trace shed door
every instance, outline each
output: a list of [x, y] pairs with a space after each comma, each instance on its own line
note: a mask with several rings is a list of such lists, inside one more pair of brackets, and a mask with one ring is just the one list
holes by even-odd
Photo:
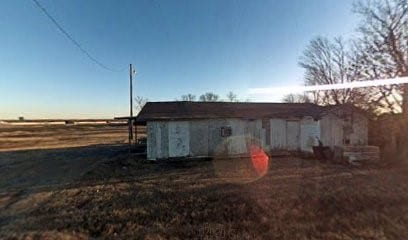
[[179, 157], [188, 156], [189, 154], [189, 123], [186, 121], [182, 121], [174, 122], [170, 121], [169, 124], [169, 157]]
[[300, 147], [300, 126], [298, 121], [287, 121], [287, 146], [288, 150], [298, 150]]

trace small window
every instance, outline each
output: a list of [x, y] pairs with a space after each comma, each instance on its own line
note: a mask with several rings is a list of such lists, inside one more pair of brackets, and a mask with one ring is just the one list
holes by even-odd
[[231, 127], [227, 126], [228, 127], [221, 127], [221, 136], [224, 137], [228, 137], [232, 135], [232, 131]]

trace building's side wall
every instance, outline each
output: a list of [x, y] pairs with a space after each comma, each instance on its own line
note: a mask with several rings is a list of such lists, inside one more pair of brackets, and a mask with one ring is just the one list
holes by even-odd
[[228, 119], [228, 124], [231, 128], [232, 132], [232, 136], [224, 138], [224, 142], [226, 142], [229, 155], [230, 154], [242, 154], [247, 152], [247, 141], [246, 137], [247, 121], [238, 119]]
[[[226, 154], [230, 155], [247, 153], [248, 149], [248, 144], [257, 144], [262, 146], [265, 145], [265, 131], [262, 127], [262, 121], [260, 120], [227, 119], [209, 119], [211, 120], [206, 120], [208, 124], [208, 155], [211, 156]], [[223, 127], [231, 129], [231, 136], [221, 136], [221, 130]]]
[[162, 121], [151, 121], [147, 123], [147, 159], [160, 159], [169, 157], [169, 145], [168, 126], [168, 122]]
[[321, 139], [319, 138], [321, 137], [320, 126], [319, 121], [315, 121], [312, 117], [305, 117], [301, 120], [300, 129], [300, 150], [306, 152], [313, 152], [313, 148], [316, 144], [317, 138]]
[[[265, 129], [262, 128], [262, 120], [223, 119], [210, 119], [206, 120], [174, 121], [149, 121], [147, 124], [147, 159], [159, 159], [171, 157], [175, 157], [192, 156], [196, 157], [201, 156], [214, 156], [222, 154], [226, 154], [230, 155], [247, 153], [249, 144], [256, 144], [265, 147], [266, 143], [265, 139], [266, 135]], [[231, 127], [231, 136], [221, 136], [221, 127]]]
[[169, 129], [168, 131], [169, 122], [162, 121], [160, 122], [156, 122], [156, 141], [157, 153], [156, 157], [160, 159], [168, 158], [169, 156]]
[[286, 121], [286, 149], [291, 151], [295, 151], [300, 150], [300, 144], [301, 146], [300, 139], [300, 121], [298, 120], [291, 120], [293, 119]]
[[152, 160], [156, 159], [157, 157], [157, 153], [156, 134], [157, 130], [156, 129], [157, 122], [149, 121], [146, 126], [147, 136], [147, 159]]
[[265, 146], [265, 138], [266, 134], [265, 133], [265, 129], [262, 128], [262, 121], [261, 119], [258, 119], [254, 120], [243, 120], [245, 125], [245, 134], [248, 138], [249, 144], [256, 144], [260, 146]]
[[193, 156], [208, 156], [209, 150], [209, 132], [208, 128], [209, 128], [207, 120], [198, 120], [194, 121], [189, 121], [190, 127], [190, 155]]
[[361, 114], [354, 113], [352, 117], [348, 116], [348, 119], [343, 119], [333, 114], [329, 114], [323, 117], [320, 121], [321, 140], [323, 144], [332, 148], [332, 149], [336, 146], [341, 146], [345, 144], [356, 145], [364, 145], [368, 143], [368, 121], [366, 117]]
[[229, 126], [227, 119], [210, 119], [206, 120], [208, 124], [208, 155], [210, 156], [214, 156], [217, 154], [225, 153], [226, 154], [228, 150], [226, 146], [222, 143], [225, 141], [225, 138], [221, 136], [221, 127]]
[[180, 157], [189, 156], [190, 154], [190, 125], [189, 121], [169, 121], [168, 124], [168, 145], [169, 157]]
[[323, 144], [323, 145], [328, 146], [333, 149], [335, 145], [336, 146], [343, 145], [343, 138], [344, 140], [343, 133], [344, 121], [337, 117], [333, 114], [329, 114], [325, 116], [320, 120], [320, 122], [321, 140]]
[[270, 147], [272, 151], [283, 150], [287, 149], [286, 148], [286, 120], [284, 119], [270, 119]]
[[[345, 136], [344, 131], [345, 121], [333, 114], [328, 114], [318, 121], [310, 117], [305, 117], [301, 119], [259, 119], [255, 120], [235, 119], [214, 119], [182, 121], [149, 121], [147, 124], [147, 155], [148, 159], [158, 159], [171, 157], [194, 156], [214, 156], [220, 154], [228, 154], [230, 155], [247, 153], [249, 144], [256, 144], [269, 151], [283, 150], [299, 150], [308, 152], [312, 152], [312, 146], [316, 145], [316, 138], [319, 138], [323, 144], [332, 148], [337, 145], [343, 145]], [[367, 119], [361, 115], [357, 115], [353, 117], [352, 133], [348, 135], [350, 139], [350, 144], [366, 144], [368, 139], [367, 132], [368, 132]], [[231, 136], [221, 136], [221, 127], [227, 127], [231, 128]], [[288, 146], [288, 139], [295, 139], [297, 146], [292, 140], [290, 149]], [[268, 135], [265, 125], [271, 130]], [[289, 124], [292, 129], [288, 130]], [[269, 136], [269, 141], [266, 140], [267, 136]], [[265, 124], [266, 120], [270, 123]]]

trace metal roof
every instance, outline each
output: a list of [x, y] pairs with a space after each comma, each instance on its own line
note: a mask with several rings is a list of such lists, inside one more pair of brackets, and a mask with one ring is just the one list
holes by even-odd
[[143, 122], [151, 120], [201, 119], [218, 118], [235, 118], [254, 119], [274, 117], [288, 118], [289, 117], [296, 117], [311, 116], [318, 119], [324, 108], [315, 104], [309, 103], [272, 103], [224, 102], [197, 102], [175, 101], [173, 102], [148, 102], [135, 118], [139, 122]]

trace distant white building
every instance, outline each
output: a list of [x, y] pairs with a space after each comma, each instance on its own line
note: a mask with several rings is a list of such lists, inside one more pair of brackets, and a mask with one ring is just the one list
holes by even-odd
[[293, 151], [312, 152], [312, 146], [316, 144], [316, 140], [320, 139], [325, 146], [360, 145], [368, 144], [368, 120], [364, 113], [353, 106], [347, 105], [324, 107], [309, 103], [240, 103], [218, 102], [148, 102], [137, 116], [136, 121], [137, 125], [147, 125], [147, 158], [152, 160], [182, 157], [210, 157], [221, 153], [230, 155], [241, 154], [247, 154], [250, 144], [257, 144], [268, 152], [279, 151]]

